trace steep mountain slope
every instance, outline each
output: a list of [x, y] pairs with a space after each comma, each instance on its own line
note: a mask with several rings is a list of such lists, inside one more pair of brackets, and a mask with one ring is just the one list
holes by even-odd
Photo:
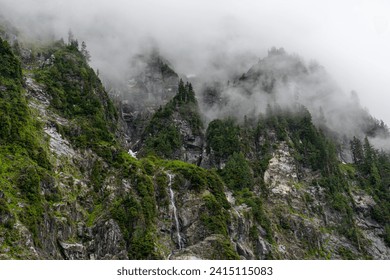
[[168, 101], [174, 97], [178, 89], [179, 76], [171, 68], [168, 61], [164, 60], [155, 50], [148, 54], [136, 56], [132, 61], [130, 68], [131, 69], [127, 83], [118, 85], [117, 82], [114, 86], [116, 90], [117, 97], [120, 101], [122, 115], [127, 124], [127, 132], [129, 136], [128, 140], [131, 147], [136, 149], [147, 125], [153, 115], [160, 106], [164, 106]]
[[[212, 119], [230, 116], [243, 120], [245, 115], [249, 117], [256, 117], [260, 113], [266, 113], [268, 104], [279, 106], [283, 109], [289, 109], [296, 104], [304, 105], [311, 113], [314, 123], [330, 134], [347, 148], [349, 148], [349, 143], [344, 138], [350, 139], [354, 136], [361, 138], [367, 136], [371, 139], [378, 138], [384, 139], [390, 135], [387, 127], [384, 123], [373, 118], [359, 103], [358, 95], [354, 91], [349, 95], [345, 94], [333, 80], [323, 67], [314, 62], [307, 64], [297, 55], [290, 55], [282, 49], [271, 48], [267, 57], [261, 59], [246, 72], [230, 83], [218, 83], [210, 85], [201, 90], [202, 102], [202, 111]], [[346, 155], [345, 160], [350, 162], [351, 158]]]
[[[240, 118], [233, 114], [222, 115], [208, 123], [203, 121], [192, 85], [181, 81], [171, 68], [167, 71], [161, 59], [145, 68], [157, 75], [139, 74], [138, 80], [145, 79], [145, 87], [137, 86], [138, 96], [150, 96], [165, 87], [174, 91], [150, 104], [128, 100], [117, 109], [94, 72], [87, 63], [87, 58], [74, 39], [68, 45], [60, 41], [38, 50], [31, 49], [28, 59], [15, 54], [7, 42], [1, 40], [0, 113], [0, 258], [45, 259], [331, 259], [363, 258], [390, 259], [389, 192], [390, 160], [388, 154], [373, 149], [368, 140], [351, 139], [353, 163], [342, 163], [338, 157], [338, 141], [316, 127], [308, 109], [297, 102], [287, 109], [271, 102], [264, 113]], [[139, 152], [137, 158], [126, 150], [129, 146]], [[273, 90], [265, 77], [268, 91], [271, 96]], [[239, 80], [233, 87], [242, 87]], [[146, 108], [149, 114], [139, 113]], [[216, 101], [212, 106], [223, 106]]]
[[[201, 213], [207, 216], [210, 206], [215, 207], [225, 220], [227, 203], [223, 195], [222, 182], [216, 174], [181, 162], [167, 162], [152, 158], [140, 160], [133, 159], [121, 146], [122, 139], [115, 136], [118, 131], [117, 113], [95, 74], [88, 66], [84, 56], [77, 50], [77, 41], [67, 45], [60, 43], [42, 55], [51, 60], [41, 65], [29, 65], [34, 68], [32, 73], [26, 71], [25, 90], [21, 87], [23, 83], [20, 63], [6, 42], [2, 42], [1, 59], [6, 69], [2, 69], [2, 113], [2, 124], [10, 124], [1, 131], [16, 133], [2, 136], [1, 171], [1, 258], [84, 259], [166, 258], [174, 253], [177, 247], [210, 242], [219, 246], [204, 253], [208, 258], [238, 258], [227, 239], [226, 224], [214, 226], [214, 220], [201, 219]], [[183, 222], [181, 212], [188, 206], [194, 216]], [[174, 204], [180, 217], [180, 226], [176, 225], [173, 213]], [[191, 232], [180, 242], [175, 238], [179, 232]], [[26, 125], [17, 122], [20, 116], [31, 123]], [[22, 106], [20, 111], [5, 109], [12, 106], [14, 110]], [[182, 205], [182, 196], [186, 197], [186, 203]], [[26, 134], [36, 138], [22, 138]], [[15, 141], [20, 137], [20, 145]], [[29, 134], [25, 133], [27, 129], [31, 130]]]
[[163, 108], [160, 107], [154, 115], [146, 128], [143, 136], [141, 140], [141, 154], [154, 153], [158, 156], [171, 159], [180, 159], [187, 162], [199, 164], [201, 160], [200, 156], [203, 150], [203, 126], [194, 92], [190, 83], [185, 84], [180, 80], [177, 93], [172, 100], [167, 103]]

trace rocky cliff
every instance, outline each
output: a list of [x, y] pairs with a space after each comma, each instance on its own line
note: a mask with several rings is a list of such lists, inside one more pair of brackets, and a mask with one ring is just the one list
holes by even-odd
[[[267, 114], [241, 120], [233, 116], [209, 121], [203, 117], [192, 85], [179, 80], [178, 75], [162, 60], [155, 55], [129, 85], [137, 98], [124, 100], [120, 106], [115, 106], [75, 41], [66, 44], [58, 42], [39, 50], [28, 49], [32, 56], [19, 56], [6, 41], [1, 40], [0, 93], [0, 258], [5, 259], [390, 259], [389, 197], [388, 178], [390, 174], [388, 155], [375, 150], [368, 142], [363, 144], [356, 139], [355, 160], [352, 164], [339, 161], [337, 142], [314, 126], [309, 110], [299, 104], [287, 111], [271, 105]], [[271, 95], [272, 79], [263, 76], [259, 81]]]

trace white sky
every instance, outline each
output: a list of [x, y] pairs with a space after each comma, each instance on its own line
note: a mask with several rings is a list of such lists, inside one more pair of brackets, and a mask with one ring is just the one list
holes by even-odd
[[[107, 66], [107, 51], [110, 55], [112, 70], [121, 68], [119, 64], [124, 61], [124, 53], [141, 47], [145, 36], [151, 36], [157, 41], [163, 53], [172, 59], [176, 67], [184, 73], [195, 73], [203, 70], [209, 59], [217, 54], [224, 54], [227, 59], [236, 53], [251, 52], [260, 57], [266, 55], [266, 50], [273, 46], [284, 47], [288, 53], [297, 53], [308, 61], [313, 59], [324, 65], [329, 73], [347, 93], [353, 89], [358, 92], [362, 105], [368, 108], [372, 114], [390, 124], [390, 111], [388, 107], [390, 99], [390, 1], [382, 0], [324, 0], [320, 1], [300, 0], [144, 0], [106, 0], [0, 0], [0, 11], [31, 28], [30, 32], [41, 32], [50, 26], [58, 36], [66, 37], [67, 30], [71, 28], [77, 36], [86, 41], [93, 57], [93, 62], [98, 68]], [[120, 58], [111, 58], [116, 55]]]

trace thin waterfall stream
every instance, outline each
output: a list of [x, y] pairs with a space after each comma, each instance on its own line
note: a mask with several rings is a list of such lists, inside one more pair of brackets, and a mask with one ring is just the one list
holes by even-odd
[[179, 249], [180, 251], [184, 246], [184, 241], [182, 235], [181, 237], [180, 228], [180, 224], [177, 212], [177, 208], [175, 204], [175, 199], [174, 192], [172, 188], [172, 180], [174, 176], [174, 175], [168, 173], [169, 181], [169, 183], [168, 188], [169, 186], [170, 199], [173, 210], [173, 214], [175, 222], [176, 229], [177, 241]]

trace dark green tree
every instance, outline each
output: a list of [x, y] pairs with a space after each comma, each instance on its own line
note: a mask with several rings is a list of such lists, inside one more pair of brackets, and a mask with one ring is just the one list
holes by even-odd
[[230, 189], [235, 190], [240, 190], [246, 188], [252, 188], [253, 184], [253, 177], [251, 169], [247, 161], [242, 153], [234, 153], [229, 158], [224, 168], [221, 173], [225, 183]]
[[83, 41], [81, 45], [81, 54], [83, 55], [87, 62], [90, 62], [91, 57], [89, 51], [87, 49], [86, 43]]
[[351, 151], [352, 153], [352, 157], [353, 161], [359, 169], [361, 169], [363, 164], [364, 158], [363, 147], [361, 142], [358, 138], [354, 137], [353, 138], [350, 142]]
[[240, 152], [240, 143], [238, 135], [239, 135], [240, 131], [239, 127], [236, 125], [232, 119], [220, 120], [218, 119], [211, 122], [208, 127], [206, 132], [207, 148], [208, 152], [213, 151], [218, 160], [227, 159], [231, 155], [236, 152]]
[[375, 166], [376, 164], [376, 152], [373, 147], [370, 143], [367, 137], [365, 137], [363, 145], [364, 155], [364, 159], [362, 167], [363, 174], [370, 175], [374, 164]]

